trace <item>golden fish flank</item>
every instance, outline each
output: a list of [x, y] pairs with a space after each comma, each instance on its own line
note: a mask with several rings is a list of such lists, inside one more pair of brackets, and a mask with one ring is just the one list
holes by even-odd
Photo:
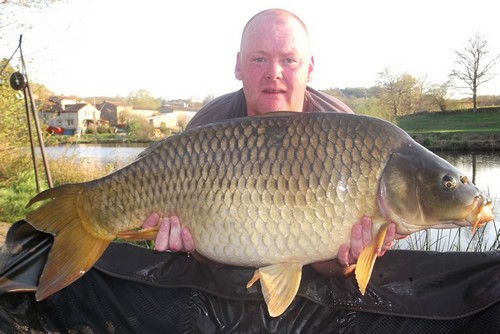
[[492, 219], [492, 204], [461, 172], [412, 140], [404, 131], [389, 123], [378, 119], [355, 115], [331, 113], [290, 113], [292, 114], [235, 119], [200, 127], [166, 139], [148, 148], [130, 165], [105, 177], [90, 182], [53, 188], [37, 195], [29, 204], [48, 199], [47, 203], [29, 213], [26, 219], [37, 229], [55, 234], [55, 240], [39, 283], [37, 300], [43, 299], [75, 281], [95, 263], [112, 239], [142, 236], [156, 231], [135, 231], [149, 214], [176, 215], [192, 231], [197, 251], [206, 257], [220, 263], [258, 268], [249, 285], [260, 279], [265, 300], [272, 316], [279, 316], [292, 301], [298, 289], [302, 265], [334, 258], [340, 245], [349, 241], [351, 227], [365, 215], [373, 217], [375, 242], [362, 253], [355, 274], [363, 294], [366, 288], [377, 253], [384, 236], [387, 222], [394, 221], [399, 234], [406, 234], [432, 227], [478, 226]]

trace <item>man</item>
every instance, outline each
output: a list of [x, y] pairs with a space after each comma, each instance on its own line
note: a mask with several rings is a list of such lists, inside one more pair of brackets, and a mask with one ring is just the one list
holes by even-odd
[[[498, 333], [500, 257], [494, 256], [419, 254], [424, 252], [391, 252], [378, 261], [372, 277], [373, 283], [369, 293], [361, 299], [354, 280], [341, 277], [327, 278], [317, 274], [308, 266], [304, 267], [300, 293], [283, 315], [270, 319], [260, 290], [253, 287], [247, 290], [244, 286], [253, 273], [253, 269], [228, 267], [218, 268], [203, 265], [183, 254], [156, 252], [124, 243], [112, 243], [92, 269], [77, 281], [41, 302], [34, 301], [33, 292], [52, 241], [51, 237], [35, 230], [26, 222], [13, 225], [9, 238], [16, 247], [7, 257], [7, 267], [0, 275], [0, 332], [17, 332], [20, 328], [38, 332], [113, 333], [212, 333], [216, 332], [275, 333], [364, 332], [368, 333], [407, 332], [461, 332]], [[306, 86], [314, 67], [306, 28], [296, 16], [284, 10], [269, 10], [257, 14], [245, 27], [235, 69], [236, 77], [243, 82], [243, 89], [216, 99], [202, 109], [190, 123], [189, 127], [234, 117], [255, 115], [282, 110], [297, 111], [333, 110], [339, 112], [352, 112], [343, 103]], [[145, 227], [161, 224], [156, 239], [156, 248], [192, 252], [195, 246], [189, 231], [181, 226], [177, 217], [161, 218], [155, 213], [144, 222]], [[343, 245], [338, 251], [338, 260], [312, 265], [323, 274], [331, 274], [335, 267], [353, 264], [371, 237], [371, 221], [366, 217], [353, 227], [350, 245]], [[387, 249], [395, 234], [394, 225], [385, 241]], [[9, 292], [25, 291], [29, 293], [1, 295], [2, 290]]]
[[[235, 78], [242, 81], [243, 86], [241, 90], [220, 97], [212, 101], [200, 110], [188, 125], [188, 128], [234, 117], [253, 116], [282, 111], [308, 112], [315, 111], [331, 111], [352, 113], [352, 110], [339, 100], [308, 87], [307, 83], [311, 80], [314, 67], [314, 60], [306, 25], [296, 16], [290, 12], [282, 9], [270, 9], [261, 12], [252, 17], [243, 29], [240, 48], [236, 59]], [[167, 217], [160, 219], [159, 214], [153, 214], [144, 221], [143, 227], [150, 227], [160, 224], [154, 249], [192, 252], [196, 248], [188, 228], [181, 227], [178, 217]], [[350, 246], [345, 244], [340, 247], [337, 260], [313, 265], [315, 269], [325, 274], [338, 273], [337, 266], [345, 267], [356, 262], [358, 256], [371, 239], [371, 220], [365, 216], [361, 222], [353, 227]], [[395, 225], [392, 223], [384, 242], [385, 247], [381, 251], [380, 256], [389, 248], [395, 238]]]

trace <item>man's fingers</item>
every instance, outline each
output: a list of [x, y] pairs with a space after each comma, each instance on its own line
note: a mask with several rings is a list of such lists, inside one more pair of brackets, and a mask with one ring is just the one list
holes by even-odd
[[338, 264], [342, 267], [346, 267], [349, 266], [349, 246], [346, 244], [342, 244], [339, 248], [337, 256], [337, 260]]
[[396, 225], [393, 223], [391, 223], [388, 228], [384, 240], [381, 250], [380, 254], [377, 256], [382, 256], [385, 252], [391, 248], [394, 242], [396, 234]]
[[147, 217], [146, 219], [142, 225], [142, 228], [147, 228], [156, 226], [159, 222], [160, 218], [159, 214], [155, 213], [154, 213]]
[[180, 251], [191, 252], [195, 250], [193, 238], [188, 228], [182, 227], [177, 216], [160, 218], [158, 214], [151, 214], [145, 221], [142, 226], [144, 228], [155, 226], [159, 224], [159, 228], [155, 240], [155, 250], [160, 251], [167, 251], [167, 250], [176, 252]]
[[184, 251], [188, 252], [192, 252], [195, 250], [194, 241], [192, 237], [191, 233], [188, 228], [184, 227], [182, 227], [181, 232], [181, 237], [184, 247]]
[[353, 225], [351, 232], [351, 238], [348, 255], [348, 260], [347, 258], [346, 264], [351, 264], [356, 262], [360, 254], [364, 247], [363, 237], [362, 230], [362, 225], [358, 223], [358, 224]]
[[155, 241], [155, 250], [162, 251], [164, 251], [168, 249], [169, 245], [170, 232], [171, 228], [170, 219], [167, 217], [161, 220], [160, 226]]
[[176, 252], [182, 250], [183, 242], [182, 244], [181, 231], [181, 226], [178, 217], [174, 216], [170, 218], [170, 230], [169, 245], [169, 249], [172, 251]]
[[362, 229], [362, 233], [363, 247], [364, 248], [371, 242], [372, 236], [372, 222], [370, 217], [364, 216], [363, 216], [360, 221]]

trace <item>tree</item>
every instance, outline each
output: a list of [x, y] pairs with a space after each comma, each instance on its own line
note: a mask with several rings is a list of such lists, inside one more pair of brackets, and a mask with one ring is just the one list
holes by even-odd
[[473, 111], [477, 112], [477, 90], [480, 85], [492, 79], [496, 75], [490, 72], [496, 64], [500, 56], [500, 55], [490, 55], [488, 48], [488, 42], [484, 36], [477, 33], [469, 39], [466, 45], [462, 51], [456, 50], [454, 52], [457, 57], [455, 62], [458, 64], [458, 68], [453, 70], [449, 75], [450, 79], [459, 81], [464, 84], [462, 86], [456, 87], [460, 89], [468, 89], [472, 95]]
[[10, 75], [15, 71], [10, 65], [6, 65], [7, 61], [6, 59], [0, 61], [0, 70], [5, 69], [0, 75], [0, 143], [11, 145], [25, 145], [29, 141], [28, 134], [27, 119], [24, 101], [24, 95], [22, 95], [22, 91], [16, 91], [11, 88], [9, 82]]
[[394, 117], [414, 113], [419, 108], [422, 100], [422, 95], [424, 88], [425, 80], [416, 78], [406, 73], [400, 75], [392, 73], [389, 69], [386, 69], [378, 74], [377, 86], [380, 88], [380, 94], [379, 98], [384, 106], [391, 111], [391, 113]]
[[128, 135], [137, 140], [141, 140], [148, 141], [153, 137], [154, 133], [154, 128], [152, 124], [144, 117], [134, 116], [128, 119], [126, 127], [127, 127], [127, 131]]
[[[6, 30], [17, 31], [21, 27], [25, 26], [29, 26], [29, 22], [23, 21], [23, 10], [26, 10], [28, 8], [34, 10], [43, 10], [49, 7], [54, 3], [61, 0], [0, 0], [0, 31]], [[0, 41], [3, 37], [4, 33], [0, 33]]]
[[447, 81], [445, 83], [441, 84], [435, 84], [431, 85], [426, 94], [428, 97], [432, 102], [433, 103], [438, 106], [440, 111], [446, 111], [448, 107], [449, 98], [448, 97], [448, 92], [450, 87], [450, 83], [451, 82]]
[[190, 120], [190, 118], [188, 115], [184, 114], [178, 114], [177, 117], [177, 124], [176, 124], [180, 132], [184, 131], [186, 127]]
[[154, 110], [158, 109], [161, 105], [161, 98], [154, 98], [148, 90], [141, 89], [130, 93], [127, 98], [127, 104], [134, 106], [134, 108], [143, 109], [149, 109]]
[[384, 119], [389, 121], [393, 121], [394, 119], [393, 115], [382, 105], [380, 100], [376, 97], [372, 96], [373, 97], [351, 99], [349, 105], [355, 112], [356, 114], [367, 115]]

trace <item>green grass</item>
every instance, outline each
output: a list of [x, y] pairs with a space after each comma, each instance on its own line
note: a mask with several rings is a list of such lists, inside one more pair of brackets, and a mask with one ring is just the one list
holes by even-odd
[[20, 219], [24, 218], [27, 212], [26, 205], [31, 198], [36, 194], [35, 172], [26, 170], [22, 172], [14, 178], [10, 180], [9, 186], [4, 186], [4, 183], [0, 188], [0, 221], [12, 223]]
[[480, 151], [489, 150], [500, 150], [500, 112], [496, 111], [479, 111], [475, 113], [468, 111], [466, 112], [447, 112], [423, 113], [401, 117], [397, 118], [397, 125], [406, 131], [419, 143], [432, 150], [476, 150]]
[[[0, 147], [0, 222], [12, 223], [23, 218], [29, 210], [26, 205], [31, 198], [36, 195], [37, 191], [33, 166], [29, 152], [17, 147], [10, 147], [6, 145]], [[114, 164], [102, 165], [91, 160], [78, 160], [76, 156], [71, 158], [62, 158], [49, 161], [50, 168], [53, 182], [55, 186], [62, 184], [82, 182], [98, 178], [105, 175], [118, 168], [119, 164]], [[47, 188], [47, 184], [41, 162], [39, 158], [37, 169], [42, 190]]]
[[399, 117], [397, 120], [398, 125], [410, 134], [425, 133], [450, 133], [483, 132], [500, 133], [500, 112], [488, 111], [479, 111], [475, 113], [471, 112], [447, 112], [425, 113]]

